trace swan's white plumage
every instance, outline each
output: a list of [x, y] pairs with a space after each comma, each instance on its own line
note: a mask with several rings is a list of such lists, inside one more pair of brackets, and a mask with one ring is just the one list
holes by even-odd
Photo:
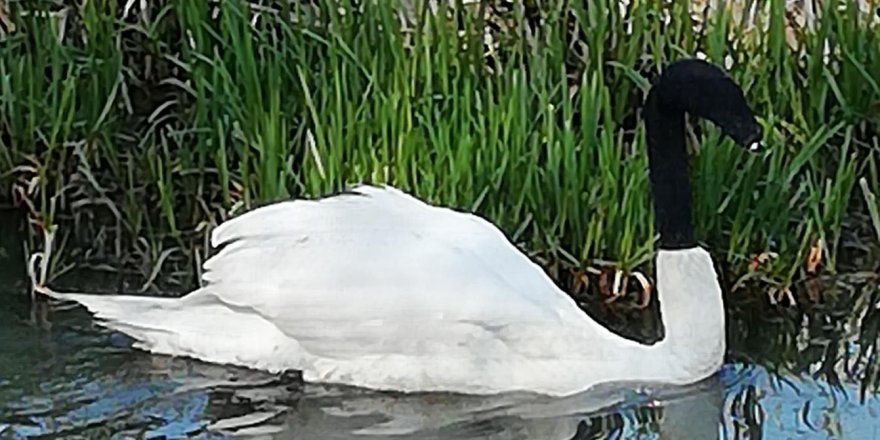
[[427, 204], [391, 187], [360, 186], [347, 193], [317, 200], [296, 200], [262, 207], [221, 224], [213, 231], [212, 244], [223, 249], [205, 263], [204, 286], [180, 299], [57, 294], [84, 304], [110, 327], [129, 334], [146, 350], [270, 370], [301, 369], [305, 379], [403, 391], [446, 391], [481, 394], [520, 390], [556, 395], [577, 393], [598, 384], [619, 381], [694, 382], [716, 371], [723, 353], [723, 310], [712, 263], [704, 250], [661, 251], [658, 259], [659, 287], [667, 337], [655, 346], [645, 346], [617, 336], [591, 319], [492, 224], [473, 215]]

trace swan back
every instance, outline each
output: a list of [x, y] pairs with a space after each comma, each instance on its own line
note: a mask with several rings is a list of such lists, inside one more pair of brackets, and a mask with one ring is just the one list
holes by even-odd
[[[477, 216], [427, 204], [391, 187], [359, 186], [346, 193], [318, 200], [296, 200], [263, 207], [219, 225], [212, 234], [212, 245], [223, 249], [205, 263], [203, 280], [212, 292], [228, 303], [262, 310], [276, 322], [290, 321], [303, 322], [316, 315], [325, 320], [328, 311], [341, 321], [384, 319], [389, 323], [435, 318], [450, 319], [535, 320], [560, 319], [567, 308], [546, 307], [571, 304], [569, 297], [557, 289], [542, 270], [516, 249], [494, 225]], [[280, 308], [294, 304], [299, 308], [296, 312]]]

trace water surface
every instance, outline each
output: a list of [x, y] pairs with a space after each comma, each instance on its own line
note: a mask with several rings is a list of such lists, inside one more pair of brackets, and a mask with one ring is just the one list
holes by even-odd
[[[376, 438], [463, 439], [681, 438], [858, 439], [880, 438], [880, 404], [870, 389], [862, 400], [860, 389], [874, 359], [862, 356], [858, 340], [865, 340], [865, 332], [835, 332], [838, 324], [828, 326], [818, 338], [810, 320], [781, 317], [747, 322], [733, 318], [731, 328], [750, 328], [733, 334], [731, 359], [716, 377], [697, 385], [681, 389], [640, 388], [555, 399], [526, 395], [479, 397], [444, 394], [402, 394], [302, 383], [295, 374], [277, 375], [184, 359], [151, 355], [131, 348], [127, 337], [95, 326], [83, 308], [64, 304], [32, 306], [19, 290], [0, 293], [8, 307], [0, 308], [0, 438], [227, 438], [231, 437], [321, 439]], [[812, 342], [780, 343], [793, 329], [812, 337]], [[820, 319], [843, 324], [854, 309], [837, 318], [823, 310]], [[815, 344], [827, 353], [816, 356], [810, 345]], [[753, 344], [779, 356], [767, 357]], [[806, 367], [794, 372], [798, 358]]]

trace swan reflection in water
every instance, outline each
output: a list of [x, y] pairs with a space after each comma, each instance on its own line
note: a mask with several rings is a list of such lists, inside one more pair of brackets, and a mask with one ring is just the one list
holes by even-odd
[[[671, 439], [691, 438], [708, 439], [718, 438], [720, 417], [723, 400], [723, 388], [716, 377], [696, 385], [654, 392], [655, 398], [630, 393], [607, 391], [591, 392], [565, 398], [547, 398], [531, 395], [511, 395], [486, 397], [455, 395], [410, 395], [388, 394], [369, 391], [333, 390], [324, 386], [306, 387], [309, 392], [300, 398], [293, 409], [282, 417], [276, 427], [279, 437], [322, 438], [487, 439], [577, 439], [618, 437], [629, 438], [648, 433]], [[246, 427], [238, 435], [249, 433]]]
[[[672, 439], [683, 438], [715, 439], [719, 434], [719, 423], [724, 397], [724, 388], [717, 376], [686, 387], [655, 388], [631, 384], [620, 384], [564, 398], [556, 398], [524, 393], [487, 396], [477, 396], [436, 393], [405, 394], [331, 385], [302, 383], [293, 376], [270, 376], [256, 371], [242, 370], [245, 376], [195, 380], [179, 389], [184, 392], [204, 395], [207, 399], [203, 417], [211, 421], [198, 430], [204, 433], [238, 437], [350, 439], [392, 438], [399, 439], [576, 439], [617, 437], [632, 438], [640, 434]], [[224, 373], [223, 368], [194, 361], [164, 360], [154, 358], [153, 362], [168, 362], [167, 372], [179, 369], [181, 364], [199, 364], [202, 373]]]

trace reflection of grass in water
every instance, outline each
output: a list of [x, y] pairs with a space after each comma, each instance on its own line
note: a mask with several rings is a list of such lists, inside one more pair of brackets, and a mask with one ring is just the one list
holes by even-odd
[[822, 301], [815, 303], [804, 302], [798, 307], [777, 307], [769, 314], [762, 304], [742, 298], [732, 298], [728, 341], [731, 347], [730, 358], [734, 360], [760, 364], [774, 374], [813, 377], [840, 391], [847, 385], [858, 388], [860, 400], [868, 399], [880, 386], [877, 356], [880, 315], [874, 306], [880, 298], [880, 289], [875, 276], [860, 280], [836, 279], [821, 286]]
[[24, 263], [25, 258], [22, 239], [23, 231], [23, 211], [6, 207], [0, 204], [0, 290], [12, 291], [17, 289], [23, 282], [25, 276]]
[[[455, 12], [461, 33], [433, 14], [415, 14], [419, 22], [400, 31], [398, 15], [387, 2], [365, 4], [361, 13], [325, 0], [314, 6], [276, 4], [250, 10], [242, 2], [170, 2], [140, 10], [97, 0], [79, 10], [29, 11], [26, 4], [15, 5], [9, 15], [16, 25], [0, 49], [2, 152], [0, 156], [0, 193], [31, 205], [33, 249], [40, 249], [44, 237], [54, 237], [53, 267], [56, 273], [70, 263], [115, 261], [149, 279], [156, 265], [185, 284], [194, 257], [203, 257], [203, 226], [224, 219], [230, 211], [294, 195], [312, 196], [340, 189], [353, 181], [390, 182], [429, 200], [475, 210], [500, 224], [515, 240], [553, 266], [601, 266], [604, 262], [627, 271], [645, 269], [650, 261], [653, 235], [645, 171], [644, 137], [636, 109], [659, 64], [702, 49], [713, 61], [735, 60], [730, 72], [745, 88], [767, 128], [768, 154], [749, 157], [707, 125], [695, 128], [703, 146], [694, 156], [695, 207], [699, 233], [734, 274], [746, 274], [750, 255], [773, 250], [780, 255], [761, 268], [765, 281], [783, 288], [797, 278], [810, 248], [822, 239], [828, 269], [835, 269], [842, 234], [860, 229], [848, 222], [866, 209], [861, 196], [853, 193], [857, 176], [865, 176], [870, 190], [877, 194], [877, 112], [880, 90], [870, 73], [880, 71], [877, 23], [851, 9], [827, 8], [813, 30], [798, 34], [802, 54], [788, 48], [781, 0], [770, 3], [760, 18], [770, 29], [762, 32], [733, 25], [730, 10], [712, 11], [703, 34], [691, 31], [687, 9], [655, 2], [632, 2], [623, 15], [614, 1], [548, 4], [544, 10], [491, 8], [492, 50], [482, 44], [484, 20], [473, 7]], [[671, 14], [669, 26], [659, 17]]]
[[[816, 288], [822, 300], [812, 303], [805, 291], [797, 307], [777, 306], [768, 309], [762, 295], [741, 292], [728, 295], [728, 364], [722, 373], [727, 390], [722, 412], [725, 438], [759, 438], [775, 434], [790, 435], [795, 428], [818, 438], [849, 438], [840, 434], [871, 435], [870, 431], [877, 421], [875, 412], [879, 403], [876, 392], [880, 386], [880, 363], [877, 358], [880, 327], [880, 313], [875, 306], [880, 299], [880, 286], [874, 273], [825, 279], [810, 288], [800, 284], [798, 292]], [[603, 438], [634, 426], [650, 426], [650, 422], [642, 420], [616, 424], [616, 415], [591, 418], [586, 425], [594, 435], [582, 438]], [[639, 408], [660, 419], [664, 418], [661, 408]]]
[[879, 400], [873, 396], [864, 401], [860, 401], [856, 387], [851, 384], [844, 384], [845, 390], [837, 388], [817, 379], [790, 376], [783, 381], [762, 369], [757, 368], [750, 371], [743, 369], [744, 376], [739, 384], [732, 385], [728, 390], [725, 406], [724, 432], [731, 438], [783, 438], [797, 432], [800, 438], [873, 438], [878, 420]]
[[592, 417], [579, 423], [577, 433], [574, 439], [593, 439], [626, 438], [635, 434], [646, 435], [658, 432], [657, 422], [662, 415], [662, 409], [643, 407], [625, 411], [626, 418], [620, 413], [603, 416]]

